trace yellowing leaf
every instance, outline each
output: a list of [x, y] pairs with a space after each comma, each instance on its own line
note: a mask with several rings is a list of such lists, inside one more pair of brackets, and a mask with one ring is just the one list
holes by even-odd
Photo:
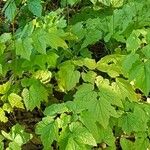
[[36, 71], [33, 75], [34, 78], [39, 79], [42, 83], [46, 83], [50, 81], [52, 76], [52, 73], [50, 71], [44, 70], [40, 70]]
[[2, 107], [4, 111], [8, 112], [9, 113], [13, 111], [12, 106], [8, 103], [4, 103], [3, 107]]
[[8, 96], [8, 100], [13, 109], [14, 107], [19, 108], [25, 109], [24, 108], [22, 101], [22, 98], [18, 95], [14, 93], [12, 93]]
[[8, 119], [5, 115], [5, 113], [3, 109], [1, 107], [0, 110], [0, 121], [5, 123], [9, 120]]
[[123, 57], [122, 55], [115, 54], [113, 55], [108, 55], [104, 57], [99, 61], [97, 63], [97, 69], [103, 72], [106, 72], [109, 76], [114, 77], [116, 77], [120, 75], [120, 73], [121, 75], [123, 71], [122, 70], [121, 62]]
[[11, 83], [9, 81], [5, 83], [1, 85], [0, 86], [0, 94], [6, 94], [10, 88]]

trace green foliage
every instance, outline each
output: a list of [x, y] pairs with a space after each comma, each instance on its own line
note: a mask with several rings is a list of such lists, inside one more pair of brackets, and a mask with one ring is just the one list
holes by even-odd
[[0, 137], [0, 149], [13, 150], [17, 150], [26, 149], [26, 145], [33, 143], [42, 149], [47, 150], [53, 149], [68, 150], [115, 149], [121, 148], [124, 150], [146, 150], [150, 148], [149, 133], [150, 135], [150, 106], [149, 102], [150, 86], [150, 11], [150, 1], [144, 0], [142, 2], [138, 0], [86, 0], [82, 1], [78, 0], [45, 1], [39, 0], [9, 0], [4, 3], [2, 10], [4, 18], [0, 19], [0, 28], [1, 26], [5, 29], [0, 32], [0, 128], [1, 132]]
[[12, 127], [10, 132], [8, 133], [2, 130], [1, 132], [4, 138], [10, 140], [9, 146], [5, 149], [8, 150], [13, 150], [11, 149], [21, 150], [21, 146], [26, 143], [33, 137], [32, 134], [26, 133], [24, 130], [24, 129], [21, 125], [17, 124], [16, 125]]

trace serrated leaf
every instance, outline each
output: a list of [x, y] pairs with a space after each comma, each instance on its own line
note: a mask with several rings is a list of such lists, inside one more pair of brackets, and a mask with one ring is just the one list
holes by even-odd
[[119, 126], [122, 127], [123, 131], [127, 132], [128, 133], [132, 132], [133, 131], [137, 132], [142, 131], [146, 131], [147, 125], [147, 118], [145, 113], [141, 108], [137, 107], [136, 106], [133, 113], [131, 112], [126, 113], [122, 115], [122, 116], [119, 120]]
[[141, 50], [143, 54], [144, 54], [147, 59], [150, 59], [150, 44], [146, 45], [146, 46], [141, 49], [143, 50]]
[[113, 88], [110, 83], [108, 79], [104, 79], [103, 77], [99, 76], [96, 78], [96, 82], [95, 82], [97, 86], [99, 89], [99, 93], [100, 97], [102, 97], [106, 99], [107, 101], [111, 102], [112, 105], [115, 105], [119, 107], [123, 108], [122, 99], [119, 99], [121, 98], [117, 95], [119, 94], [117, 90], [117, 92], [114, 92]]
[[0, 86], [0, 94], [6, 94], [10, 88], [11, 84], [9, 81], [1, 85]]
[[38, 52], [42, 54], [46, 54], [46, 45], [45, 32], [44, 31], [39, 29], [40, 30], [35, 30], [33, 34], [32, 35], [33, 44], [35, 48]]
[[14, 107], [19, 108], [25, 109], [24, 108], [22, 101], [22, 98], [18, 95], [14, 93], [12, 93], [8, 96], [8, 100], [13, 109]]
[[105, 128], [107, 128], [108, 124], [109, 124], [109, 120], [111, 116], [116, 117], [118, 117], [117, 112], [116, 112], [114, 107], [110, 105], [112, 104], [111, 103], [105, 99], [106, 98], [100, 96], [100, 98], [92, 101], [91, 102], [89, 106], [89, 111], [92, 115], [94, 120], [98, 122]]
[[34, 78], [39, 79], [42, 83], [46, 83], [50, 82], [52, 75], [52, 73], [50, 71], [46, 70], [40, 70], [36, 71], [33, 75]]
[[137, 101], [138, 99], [135, 92], [133, 87], [132, 86], [129, 82], [130, 81], [123, 80], [125, 79], [117, 78], [116, 77], [116, 82], [114, 82], [112, 83], [113, 91], [118, 95], [118, 99], [119, 98], [123, 101], [127, 98], [131, 101]]
[[69, 127], [63, 130], [59, 138], [59, 142], [61, 150], [62, 149], [67, 149], [67, 150], [71, 149], [75, 150], [77, 147], [79, 150], [81, 149], [85, 150], [87, 149], [86, 145], [90, 145], [95, 146], [97, 145], [95, 140], [92, 135], [86, 128], [82, 126], [83, 125], [77, 122], [74, 122], [70, 124]]
[[97, 94], [94, 90], [94, 85], [90, 84], [88, 84], [84, 83], [84, 84], [80, 86], [74, 96], [74, 101], [76, 104], [79, 110], [80, 109], [87, 109], [89, 105], [88, 105], [91, 101], [94, 102], [92, 101], [97, 100]]
[[15, 19], [17, 7], [16, 6], [15, 1], [13, 1], [9, 0], [9, 2], [8, 0], [3, 9], [5, 12], [5, 16], [9, 21], [13, 21], [14, 17]]
[[149, 85], [150, 81], [150, 62], [149, 60], [147, 61], [143, 63], [144, 62], [139, 62], [133, 65], [133, 66], [129, 74], [129, 77], [130, 81], [135, 80], [135, 85], [143, 91], [146, 96], [149, 94], [150, 90], [150, 83]]
[[29, 91], [27, 88], [23, 89], [22, 96], [23, 96], [23, 100], [27, 109], [27, 110], [31, 110], [31, 111], [36, 107], [40, 108], [41, 103], [42, 101], [46, 101], [48, 96], [48, 93], [44, 86], [40, 83], [38, 82], [34, 82], [34, 84], [30, 86]]
[[82, 59], [73, 60], [73, 63], [78, 66], [83, 67], [84, 66], [91, 70], [92, 70], [96, 69], [97, 65], [95, 60], [94, 59], [86, 58], [80, 58]]
[[123, 60], [122, 65], [123, 69], [128, 72], [128, 70], [129, 72], [135, 62], [139, 59], [139, 55], [134, 53], [130, 53], [130, 54], [125, 56]]
[[8, 150], [13, 150], [13, 149], [17, 150], [21, 150], [21, 146], [15, 142], [10, 142], [9, 145], [10, 146], [5, 149]]
[[46, 43], [50, 46], [55, 49], [58, 49], [58, 47], [63, 47], [61, 48], [67, 49], [68, 47], [68, 46], [65, 41], [66, 40], [64, 40], [56, 34], [54, 33], [46, 33], [45, 37]]
[[45, 109], [44, 114], [48, 116], [51, 116], [64, 113], [64, 112], [68, 112], [68, 109], [64, 103], [60, 103], [62, 104], [54, 104], [50, 106]]
[[9, 113], [13, 111], [13, 110], [12, 106], [8, 103], [4, 103], [3, 107], [2, 108], [3, 110]]
[[97, 74], [93, 71], [89, 71], [86, 73], [83, 72], [82, 75], [82, 79], [86, 82], [88, 82], [93, 84], [95, 81]]
[[28, 8], [32, 13], [38, 17], [41, 17], [42, 13], [42, 9], [41, 0], [28, 0], [27, 2]]
[[21, 38], [20, 38], [16, 40], [15, 45], [16, 50], [16, 54], [21, 56], [21, 57], [26, 59], [29, 60], [30, 60], [30, 56], [32, 52], [32, 47], [33, 49], [32, 44], [32, 39], [31, 38], [27, 38], [22, 40]]
[[136, 31], [133, 31], [133, 32], [129, 37], [126, 42], [126, 46], [128, 51], [135, 51], [140, 47], [141, 43], [141, 42], [136, 33]]
[[102, 38], [102, 32], [96, 29], [92, 29], [89, 31], [87, 31], [87, 35], [86, 33], [85, 38], [82, 45], [81, 44], [81, 49], [82, 49], [88, 46], [89, 45], [90, 45], [94, 44]]
[[75, 87], [76, 85], [79, 81], [80, 76], [80, 72], [75, 70], [75, 69], [74, 65], [73, 65], [69, 63], [67, 63], [63, 64], [60, 68], [58, 73], [57, 74], [57, 79], [59, 88], [63, 91], [68, 91]]
[[135, 149], [138, 150], [145, 150], [149, 149], [149, 139], [147, 138], [147, 134], [145, 137], [144, 133], [142, 137], [137, 137], [134, 144], [135, 145]]
[[56, 67], [57, 63], [57, 61], [59, 57], [56, 53], [52, 52], [51, 52], [47, 54], [47, 63], [49, 68], [53, 68]]
[[0, 43], [4, 43], [10, 40], [11, 40], [12, 36], [12, 34], [10, 33], [3, 33], [0, 37]]
[[121, 138], [120, 141], [121, 146], [123, 150], [134, 150], [135, 148], [135, 146], [133, 142], [127, 139], [123, 138]]
[[8, 133], [2, 130], [2, 135], [7, 139], [11, 141], [12, 141], [9, 146], [8, 149], [10, 149], [10, 150], [15, 147], [16, 148], [20, 149], [18, 148], [20, 147], [21, 148], [22, 145], [26, 143], [31, 139], [32, 139], [32, 134], [27, 133], [25, 132], [23, 127], [21, 125], [17, 124], [12, 127], [10, 132]]
[[42, 121], [37, 124], [36, 129], [36, 134], [39, 134], [41, 139], [44, 146], [44, 150], [48, 150], [52, 149], [51, 146], [52, 142], [55, 140], [57, 140], [58, 136], [58, 126], [56, 121], [55, 121], [50, 117], [46, 117], [42, 119]]
[[92, 70], [94, 70], [95, 69], [97, 65], [96, 66], [96, 61], [94, 59], [86, 58], [84, 59], [83, 60], [83, 65]]
[[121, 73], [122, 75], [122, 68], [121, 64], [123, 56], [121, 55], [115, 54], [113, 55], [108, 55], [104, 57], [99, 61], [97, 63], [97, 69], [103, 72], [105, 72], [110, 76], [114, 78], [120, 75]]

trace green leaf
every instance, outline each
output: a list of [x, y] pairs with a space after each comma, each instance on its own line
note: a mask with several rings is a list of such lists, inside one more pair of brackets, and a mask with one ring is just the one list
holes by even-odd
[[14, 93], [12, 93], [8, 96], [8, 100], [13, 109], [14, 107], [19, 108], [25, 109], [24, 108], [22, 101], [22, 98], [18, 95]]
[[5, 16], [8, 20], [12, 22], [14, 19], [16, 15], [16, 12], [17, 8], [15, 2], [16, 1], [8, 0], [3, 9], [4, 12], [5, 10]]
[[143, 50], [141, 50], [143, 54], [144, 54], [147, 59], [150, 59], [150, 44], [146, 45], [146, 46], [141, 49]]
[[94, 120], [98, 122], [105, 128], [107, 128], [108, 124], [109, 124], [109, 120], [111, 116], [116, 117], [118, 117], [117, 112], [116, 112], [114, 107], [110, 105], [112, 104], [111, 103], [103, 97], [102, 98], [100, 94], [100, 98], [95, 100], [94, 98], [93, 102], [92, 100], [89, 106], [89, 111], [92, 115]]
[[86, 36], [85, 37], [85, 41], [84, 39], [82, 46], [81, 44], [81, 49], [82, 49], [88, 46], [89, 45], [90, 45], [94, 44], [102, 38], [102, 32], [98, 30], [94, 29], [93, 29], [89, 31], [88, 30]]
[[132, 86], [129, 82], [129, 81], [119, 78], [116, 78], [116, 82], [113, 82], [112, 85], [113, 91], [118, 95], [118, 99], [119, 98], [123, 101], [125, 101], [126, 97], [127, 98], [131, 101], [137, 101], [138, 99], [133, 87]]
[[105, 72], [110, 76], [114, 78], [120, 75], [121, 73], [122, 75], [123, 70], [122, 72], [122, 68], [121, 64], [123, 56], [118, 54], [114, 54], [112, 55], [108, 55], [104, 57], [99, 61], [97, 63], [97, 69], [103, 72]]
[[74, 122], [70, 124], [69, 127], [63, 130], [59, 138], [59, 141], [60, 149], [67, 149], [67, 150], [71, 149], [76, 150], [77, 147], [80, 150], [87, 150], [86, 145], [96, 146], [97, 145], [95, 140], [92, 135], [86, 128], [82, 126], [83, 125], [77, 122]]
[[0, 41], [1, 43], [5, 43], [9, 41], [10, 39], [11, 41], [12, 35], [11, 33], [3, 33], [0, 37]]
[[94, 84], [97, 74], [93, 71], [89, 71], [86, 73], [83, 72], [82, 75], [82, 77], [84, 81], [84, 82], [88, 82]]
[[17, 150], [21, 150], [21, 146], [15, 142], [10, 142], [9, 145], [10, 146], [5, 149], [8, 150], [13, 150], [13, 149]]
[[64, 103], [60, 103], [62, 104], [54, 104], [50, 106], [45, 109], [44, 114], [48, 116], [53, 116], [59, 114], [61, 114], [65, 112], [68, 112], [68, 109]]
[[80, 86], [74, 96], [74, 101], [76, 104], [79, 110], [82, 109], [87, 109], [89, 106], [90, 101], [94, 102], [92, 101], [97, 100], [97, 94], [94, 90], [94, 85], [90, 84], [88, 84], [84, 83], [84, 84]]
[[50, 117], [46, 117], [42, 119], [42, 121], [37, 124], [36, 129], [36, 134], [39, 134], [41, 139], [44, 146], [44, 150], [48, 150], [52, 149], [51, 146], [51, 145], [53, 141], [58, 139], [58, 126], [56, 121], [55, 121]]
[[126, 46], [128, 51], [135, 51], [140, 47], [141, 43], [140, 39], [137, 37], [140, 35], [137, 35], [136, 31], [133, 31], [133, 32], [129, 37], [126, 42]]
[[150, 62], [149, 60], [143, 63], [144, 62], [138, 62], [135, 64], [133, 66], [130, 72], [129, 73], [129, 77], [130, 81], [134, 80], [135, 82], [136, 87], [140, 88], [144, 93], [147, 96], [149, 94], [150, 90], [150, 83], [149, 85], [150, 81]]
[[48, 95], [48, 93], [44, 86], [39, 82], [35, 82], [30, 86], [29, 90], [26, 88], [24, 88], [22, 92], [23, 100], [27, 109], [27, 110], [31, 110], [31, 111], [36, 107], [40, 108], [41, 102], [43, 101], [47, 101]]
[[121, 146], [123, 150], [134, 150], [135, 148], [135, 146], [133, 142], [127, 139], [123, 138], [121, 138], [120, 141]]
[[48, 68], [55, 68], [57, 64], [57, 61], [59, 57], [56, 53], [52, 52], [50, 52], [47, 54], [47, 58], [46, 61], [47, 59]]
[[132, 112], [128, 112], [122, 115], [122, 116], [119, 120], [119, 126], [122, 127], [123, 131], [127, 132], [128, 133], [132, 132], [133, 131], [137, 132], [142, 131], [146, 131], [147, 125], [147, 119], [148, 119], [144, 111], [140, 108], [139, 107], [135, 107], [133, 114]]
[[4, 139], [2, 135], [0, 135], [0, 150], [4, 150], [4, 145], [3, 141]]
[[15, 45], [16, 50], [16, 54], [21, 56], [21, 57], [26, 59], [29, 60], [30, 60], [30, 56], [32, 52], [33, 47], [32, 46], [32, 39], [31, 38], [27, 38], [23, 39], [20, 38], [16, 40]]
[[42, 9], [41, 0], [28, 0], [27, 2], [28, 8], [32, 13], [38, 17], [41, 17], [42, 13]]
[[3, 71], [1, 63], [0, 66], [0, 74], [3, 74]]
[[17, 124], [12, 127], [10, 132], [8, 133], [2, 130], [2, 132], [1, 130], [3, 136], [7, 139], [13, 142], [9, 143], [9, 145], [8, 149], [13, 150], [11, 149], [15, 148], [19, 149], [20, 146], [20, 149], [22, 145], [26, 143], [31, 139], [32, 139], [32, 134], [27, 133], [25, 132], [23, 127], [21, 125]]
[[57, 74], [57, 79], [59, 88], [63, 91], [68, 91], [75, 87], [76, 85], [79, 81], [80, 76], [80, 72], [75, 70], [74, 64], [73, 66], [72, 64], [68, 62], [67, 64], [67, 62], [65, 63], [61, 66], [60, 67], [60, 68]]
[[104, 79], [103, 77], [99, 76], [96, 78], [96, 82], [95, 82], [99, 90], [99, 94], [101, 98], [102, 97], [106, 99], [107, 101], [111, 102], [112, 105], [115, 105], [119, 107], [123, 108], [122, 100], [119, 95], [119, 92], [118, 91], [114, 91], [113, 86], [112, 87], [108, 79]]
[[6, 48], [6, 45], [5, 44], [0, 42], [0, 56], [3, 54]]
[[44, 31], [39, 29], [40, 30], [35, 30], [33, 34], [32, 33], [32, 38], [34, 47], [38, 52], [42, 54], [46, 54], [46, 43], [45, 32]]
[[68, 46], [65, 41], [66, 40], [64, 40], [60, 37], [58, 36], [60, 35], [56, 35], [58, 34], [51, 32], [53, 33], [46, 33], [45, 37], [46, 43], [50, 46], [55, 49], [58, 49], [58, 47], [63, 47], [61, 48], [67, 49], [68, 47]]
[[134, 53], [130, 53], [129, 55], [125, 55], [124, 59], [123, 60], [122, 65], [123, 69], [127, 72], [129, 72], [135, 62], [139, 59], [139, 55]]
[[81, 1], [79, 0], [61, 0], [61, 5], [64, 7], [68, 5], [71, 5], [72, 6], [77, 3]]
[[92, 70], [96, 69], [97, 65], [95, 60], [94, 59], [86, 58], [80, 58], [82, 59], [73, 60], [73, 62], [75, 65], [83, 67], [84, 66], [91, 70]]
[[142, 134], [144, 135], [141, 137], [137, 137], [134, 144], [135, 145], [135, 149], [138, 150], [142, 150], [149, 149], [149, 139], [148, 139], [146, 134]]

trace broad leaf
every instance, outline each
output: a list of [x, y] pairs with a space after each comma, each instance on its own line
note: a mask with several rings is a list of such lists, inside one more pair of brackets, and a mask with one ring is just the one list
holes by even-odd
[[94, 90], [94, 86], [91, 84], [84, 84], [80, 86], [77, 91], [75, 95], [74, 96], [74, 100], [79, 110], [86, 109], [89, 107], [89, 103], [97, 100], [97, 94]]
[[18, 95], [14, 93], [12, 93], [8, 96], [8, 100], [10, 104], [14, 109], [14, 107], [18, 108], [22, 108], [23, 110], [24, 107], [22, 102], [22, 98]]
[[135, 85], [143, 91], [145, 95], [148, 95], [150, 91], [150, 83], [149, 85], [150, 81], [150, 62], [149, 60], [145, 62], [143, 62], [145, 63], [141, 62], [134, 64], [129, 74], [129, 79], [131, 80], [135, 80]]
[[48, 93], [44, 86], [40, 83], [38, 82], [34, 82], [30, 87], [29, 89], [25, 88], [24, 88], [22, 93], [23, 99], [24, 102], [27, 109], [27, 110], [31, 110], [31, 111], [36, 107], [40, 108], [41, 102], [43, 101], [47, 101]]
[[74, 65], [73, 65], [69, 63], [64, 63], [66, 64], [63, 64], [60, 68], [58, 73], [57, 74], [58, 85], [61, 90], [64, 91], [68, 91], [75, 87], [76, 85], [79, 81], [80, 75], [79, 71], [76, 71]]
[[42, 9], [41, 0], [28, 0], [27, 2], [28, 8], [32, 13], [38, 17], [41, 17], [42, 11]]
[[83, 125], [77, 122], [74, 122], [70, 124], [68, 128], [64, 129], [61, 134], [59, 140], [60, 149], [67, 149], [67, 150], [71, 149], [75, 150], [77, 147], [79, 150], [84, 149], [82, 150], [87, 150], [86, 144], [87, 145], [91, 145], [95, 146], [97, 145], [95, 140], [92, 135], [86, 128], [82, 126]]
[[48, 150], [52, 149], [51, 145], [53, 141], [58, 139], [58, 126], [56, 121], [55, 121], [50, 117], [46, 117], [42, 119], [42, 121], [37, 124], [36, 129], [36, 134], [39, 134], [41, 139], [44, 146], [44, 150]]

